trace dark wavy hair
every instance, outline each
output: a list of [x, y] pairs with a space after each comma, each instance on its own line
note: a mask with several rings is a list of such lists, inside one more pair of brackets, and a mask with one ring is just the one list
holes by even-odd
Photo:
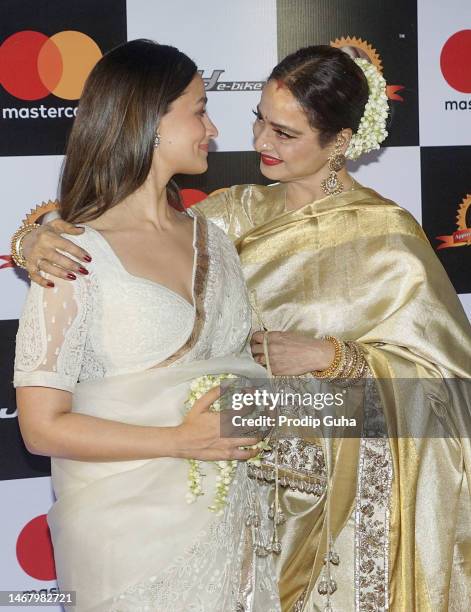
[[350, 128], [354, 134], [358, 129], [369, 95], [368, 83], [362, 70], [345, 52], [327, 45], [319, 45], [302, 48], [286, 57], [275, 67], [270, 75], [268, 80], [276, 80], [286, 86], [304, 110], [311, 126], [319, 131], [319, 139], [321, 146], [325, 146], [343, 129]]
[[[179, 50], [171, 46], [161, 45], [149, 40], [140, 39], [125, 43], [104, 55], [92, 70], [86, 82], [68, 142], [60, 183], [60, 202], [62, 219], [72, 222], [93, 220], [134, 192], [143, 184], [150, 172], [154, 148], [154, 140], [160, 120], [168, 111], [170, 106], [184, 91], [198, 72], [194, 62]], [[170, 183], [167, 189], [170, 204], [178, 208], [182, 208], [176, 184]]]

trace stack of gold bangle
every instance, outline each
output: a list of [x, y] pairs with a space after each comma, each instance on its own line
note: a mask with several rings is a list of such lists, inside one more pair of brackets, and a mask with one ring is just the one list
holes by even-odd
[[344, 342], [332, 336], [325, 336], [323, 339], [330, 342], [334, 345], [335, 352], [333, 361], [329, 367], [323, 370], [316, 370], [311, 373], [314, 377], [330, 381], [341, 379], [346, 379], [350, 381], [358, 380], [366, 375], [368, 366], [360, 347], [356, 342], [348, 341]]
[[323, 370], [315, 370], [311, 373], [317, 378], [324, 379], [332, 379], [337, 378], [344, 366], [346, 354], [346, 344], [333, 336], [326, 336], [322, 339], [333, 344], [335, 352], [333, 360], [330, 366]]
[[340, 379], [345, 379], [351, 381], [356, 381], [367, 375], [368, 371], [368, 366], [363, 353], [359, 344], [355, 342], [348, 341], [346, 342], [347, 350], [347, 361], [344, 369], [339, 376]]
[[13, 235], [11, 241], [11, 255], [13, 260], [18, 267], [26, 268], [27, 264], [27, 260], [24, 256], [22, 248], [22, 242], [25, 236], [30, 232], [37, 228], [42, 227], [36, 223], [22, 225]]

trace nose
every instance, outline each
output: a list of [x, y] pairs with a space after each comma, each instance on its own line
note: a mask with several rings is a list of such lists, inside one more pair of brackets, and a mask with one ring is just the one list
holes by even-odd
[[254, 134], [254, 138], [253, 145], [255, 150], [259, 153], [274, 149], [271, 142], [269, 132], [266, 128], [266, 126], [263, 126], [254, 124], [253, 132]]
[[215, 125], [211, 120], [208, 115], [206, 115], [206, 119], [207, 123], [206, 130], [209, 138], [216, 138], [219, 134], [218, 130]]

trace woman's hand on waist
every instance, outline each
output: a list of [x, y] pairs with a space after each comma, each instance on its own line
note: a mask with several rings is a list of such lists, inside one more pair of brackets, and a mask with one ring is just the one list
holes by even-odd
[[[219, 396], [219, 388], [212, 390], [200, 398], [189, 412], [183, 424], [176, 426], [141, 426], [97, 417], [72, 411], [72, 393], [48, 387], [20, 387], [16, 389], [20, 428], [27, 449], [34, 454], [84, 461], [124, 461], [167, 457], [209, 460], [226, 460], [231, 459], [246, 460], [257, 455], [259, 449], [241, 450], [239, 446], [247, 446], [258, 443], [262, 437], [252, 437], [224, 438], [220, 437], [220, 418], [224, 413], [209, 412], [209, 407]], [[246, 435], [247, 428], [240, 428], [241, 436]], [[238, 414], [245, 414], [242, 409]], [[223, 427], [224, 432], [230, 430]]]
[[[256, 437], [245, 428], [237, 427], [237, 431], [240, 436], [246, 435], [248, 437], [221, 437], [221, 430], [228, 432], [235, 430], [229, 422], [233, 414], [232, 410], [217, 412], [211, 412], [210, 407], [220, 396], [220, 388], [216, 387], [206, 393], [196, 401], [186, 416], [182, 424], [176, 428], [175, 439], [177, 446], [175, 456], [188, 459], [196, 459], [208, 461], [221, 460], [246, 460], [256, 456], [261, 449], [252, 449], [246, 450], [239, 448], [257, 444], [262, 439], [262, 435]], [[238, 410], [236, 414], [244, 416], [250, 410]]]

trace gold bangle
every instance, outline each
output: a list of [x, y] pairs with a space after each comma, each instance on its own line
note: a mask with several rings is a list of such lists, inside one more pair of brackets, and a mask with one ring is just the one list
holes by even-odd
[[358, 361], [356, 369], [351, 373], [351, 377], [355, 380], [359, 380], [363, 377], [367, 367], [367, 363], [364, 356], [363, 352], [360, 347], [357, 343], [353, 343], [358, 355]]
[[351, 360], [348, 365], [342, 373], [342, 377], [346, 379], [353, 377], [354, 372], [356, 372], [358, 368], [360, 356], [356, 346], [354, 342], [348, 340], [347, 345], [347, 349], [351, 356]]
[[324, 379], [335, 379], [345, 366], [346, 351], [345, 344], [340, 340], [332, 336], [324, 336], [323, 340], [331, 342], [334, 346], [335, 351], [332, 363], [325, 370], [316, 370], [312, 371], [312, 375], [317, 378]]
[[367, 364], [360, 346], [356, 342], [350, 341], [346, 341], [347, 348], [347, 352], [349, 355], [348, 363], [338, 378], [343, 379], [342, 386], [344, 388], [348, 388], [357, 383], [364, 377], [368, 370]]
[[345, 345], [345, 353], [346, 355], [343, 369], [339, 373], [337, 377], [340, 380], [344, 380], [349, 378], [351, 372], [356, 368], [357, 364], [357, 353], [352, 347], [352, 343], [346, 340]]
[[16, 265], [23, 268], [27, 268], [27, 261], [23, 254], [22, 243], [23, 240], [26, 235], [37, 228], [41, 228], [41, 225], [36, 223], [27, 223], [29, 224], [22, 225], [13, 235], [11, 239], [11, 256]]

